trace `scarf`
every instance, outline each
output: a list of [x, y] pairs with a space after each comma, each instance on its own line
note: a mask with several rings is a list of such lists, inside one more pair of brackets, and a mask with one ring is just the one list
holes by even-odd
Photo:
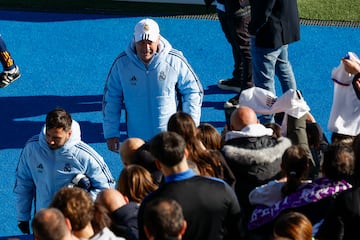
[[315, 180], [311, 183], [307, 184], [302, 187], [297, 191], [285, 197], [270, 207], [265, 206], [261, 205], [256, 206], [253, 212], [250, 220], [248, 225], [248, 229], [252, 230], [272, 221], [283, 211], [287, 209], [300, 207], [310, 203], [318, 202], [322, 199], [329, 197], [335, 194], [346, 190], [351, 188], [353, 186], [344, 180], [334, 181], [327, 178], [320, 178]]

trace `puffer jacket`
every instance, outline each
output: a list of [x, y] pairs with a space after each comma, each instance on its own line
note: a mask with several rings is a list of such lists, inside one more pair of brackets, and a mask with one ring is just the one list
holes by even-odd
[[256, 187], [260, 186], [270, 181], [280, 177], [281, 169], [281, 162], [282, 156], [286, 149], [291, 146], [291, 141], [285, 137], [275, 138], [271, 135], [272, 131], [259, 124], [255, 125], [246, 127], [241, 131], [234, 131], [227, 133], [228, 137], [221, 151], [234, 175], [236, 180], [235, 187], [235, 191], [244, 214], [244, 221], [246, 222], [252, 211], [252, 206], [250, 205], [248, 197], [250, 192]]
[[39, 134], [29, 139], [21, 153], [16, 171], [16, 180], [14, 188], [16, 203], [17, 219], [20, 221], [29, 221], [31, 217], [32, 202], [35, 201], [35, 212], [43, 208], [48, 207], [54, 195], [60, 188], [70, 185], [73, 179], [77, 174], [81, 173], [87, 176], [91, 183], [92, 189], [90, 192], [94, 200], [100, 190], [110, 188], [114, 188], [115, 182], [111, 173], [103, 158], [92, 148], [81, 140], [80, 126], [77, 122], [73, 120], [71, 129], [72, 133], [69, 139], [62, 148], [51, 150], [48, 146], [46, 140], [45, 125]]
[[171, 44], [165, 38], [161, 37], [157, 52], [147, 65], [136, 55], [134, 41], [129, 45], [127, 49], [116, 58], [110, 70], [105, 86], [103, 100], [103, 127], [105, 139], [116, 137], [120, 137], [120, 130], [121, 110], [125, 108], [126, 114], [126, 124], [128, 137], [138, 137], [145, 140], [149, 140], [158, 133], [166, 130], [168, 121], [171, 115], [175, 113], [178, 109], [178, 105], [181, 104], [181, 110], [191, 115], [196, 124], [199, 125], [201, 114], [201, 108], [203, 96], [203, 88], [197, 76], [181, 52], [172, 48]]

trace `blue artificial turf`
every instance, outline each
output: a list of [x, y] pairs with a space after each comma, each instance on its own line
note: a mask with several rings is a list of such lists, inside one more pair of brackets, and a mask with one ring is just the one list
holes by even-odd
[[[46, 113], [55, 107], [60, 106], [68, 110], [81, 125], [83, 140], [91, 145], [102, 155], [117, 179], [122, 167], [119, 156], [107, 150], [102, 131], [101, 101], [103, 88], [108, 71], [114, 59], [128, 44], [132, 36], [133, 27], [142, 17], [129, 17], [109, 15], [71, 14], [8, 11], [0, 11], [0, 32], [22, 73], [22, 77], [5, 89], [0, 89], [0, 177], [1, 181], [0, 190], [0, 236], [19, 235], [15, 213], [15, 200], [12, 191], [15, 179], [14, 175], [18, 158], [26, 140], [34, 134], [38, 134], [43, 124]], [[202, 81], [205, 92], [201, 121], [212, 123], [220, 132], [225, 123], [223, 105], [226, 100], [232, 97], [234, 93], [220, 90], [216, 86], [218, 79], [231, 77], [233, 63], [230, 46], [226, 41], [217, 20], [166, 18], [153, 18], [159, 22], [162, 35], [170, 41], [174, 47], [182, 51]], [[360, 53], [360, 28], [307, 26], [301, 25], [301, 40], [289, 46], [289, 53], [297, 81], [298, 88], [302, 90], [304, 97], [311, 109], [312, 113], [324, 129], [328, 138], [327, 123], [332, 103], [333, 85], [331, 78], [331, 70], [338, 65], [341, 58], [349, 51]], [[279, 90], [279, 82], [275, 83]]]

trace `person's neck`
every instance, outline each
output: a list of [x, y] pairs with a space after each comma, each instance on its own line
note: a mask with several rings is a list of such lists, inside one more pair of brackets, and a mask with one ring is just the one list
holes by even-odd
[[175, 174], [177, 174], [185, 172], [189, 170], [189, 168], [185, 159], [178, 164], [172, 167], [164, 167], [163, 166], [162, 171], [165, 177], [168, 176]]
[[82, 239], [89, 239], [94, 235], [94, 231], [90, 222], [84, 227], [84, 228], [77, 231], [73, 231], [73, 233], [77, 238]]

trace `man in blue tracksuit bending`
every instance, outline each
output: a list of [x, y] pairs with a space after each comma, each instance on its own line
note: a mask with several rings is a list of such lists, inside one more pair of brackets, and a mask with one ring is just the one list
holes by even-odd
[[16, 180], [14, 190], [16, 201], [16, 212], [19, 228], [23, 233], [30, 234], [29, 221], [31, 218], [33, 200], [34, 202], [35, 212], [43, 208], [48, 207], [55, 193], [63, 187], [68, 186], [81, 187], [90, 193], [94, 200], [99, 192], [103, 189], [114, 188], [115, 182], [109, 169], [102, 157], [92, 148], [81, 140], [80, 126], [64, 109], [56, 108], [48, 113], [46, 119], [46, 123], [39, 134], [34, 136], [28, 140], [20, 156], [16, 171]]

